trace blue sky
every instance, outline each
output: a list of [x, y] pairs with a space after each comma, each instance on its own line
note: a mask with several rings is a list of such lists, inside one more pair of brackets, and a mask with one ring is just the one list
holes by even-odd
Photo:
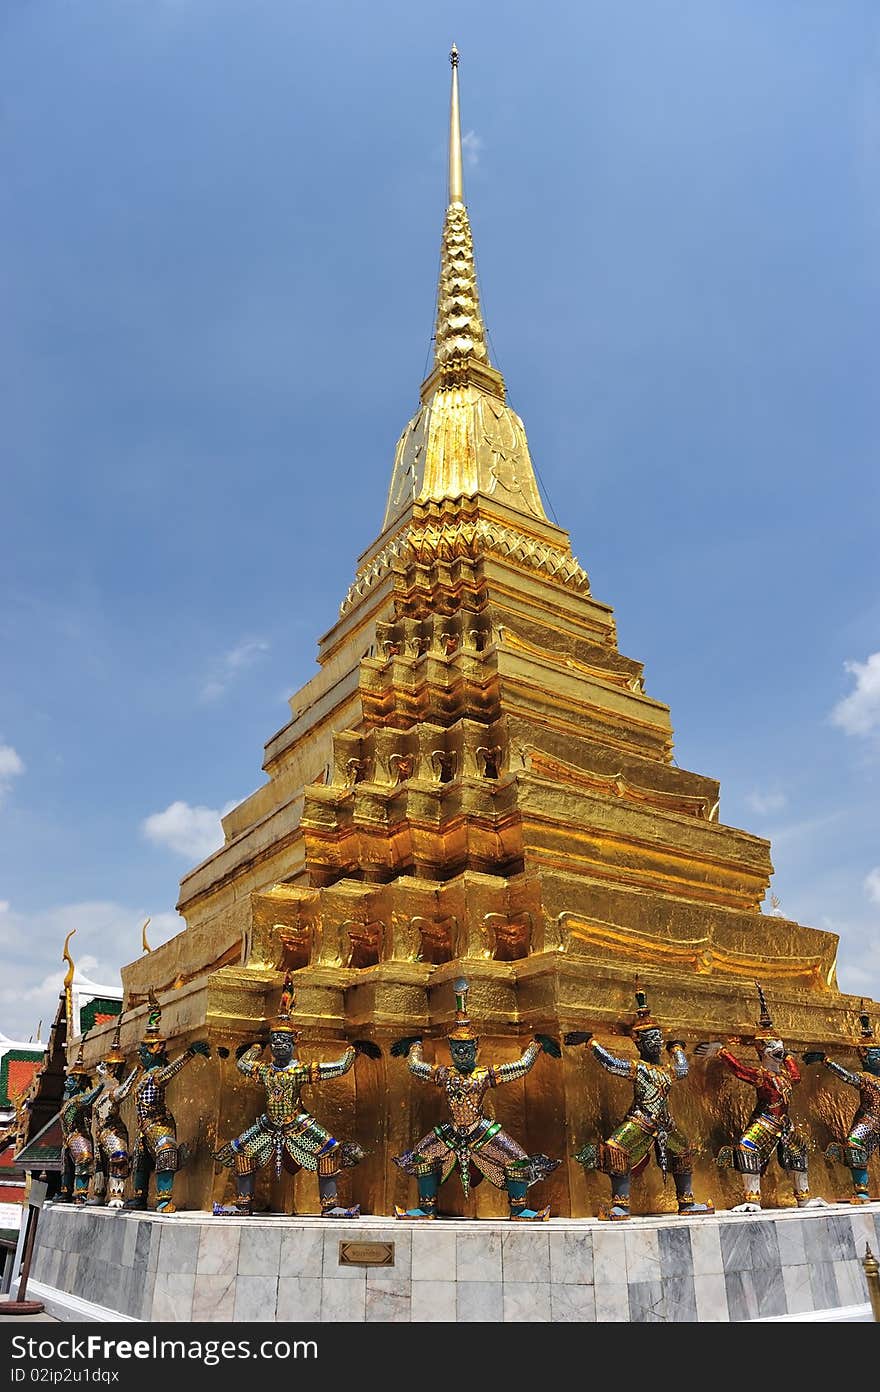
[[631, 6], [612, 0], [427, 5], [280, 0], [8, 0], [0, 12], [0, 368], [4, 384], [0, 572], [0, 1031], [27, 1036], [53, 1010], [64, 931], [92, 976], [108, 981], [139, 949], [141, 919], [152, 914], [155, 942], [172, 933], [178, 879], [216, 840], [218, 812], [259, 785], [262, 744], [287, 718], [286, 698], [313, 673], [316, 638], [332, 624], [360, 553], [379, 530], [396, 437], [415, 407], [430, 340], [444, 185], [449, 42], [459, 44], [469, 203], [492, 344], [548, 493], [599, 598], [615, 606], [622, 651], [645, 662], [648, 693], [671, 704], [678, 764], [722, 779], [721, 820], [773, 838], [774, 890], [787, 916], [841, 933], [840, 985], [880, 998], [880, 671], [876, 347], [880, 300], [880, 12], [874, 0], [711, 0]]

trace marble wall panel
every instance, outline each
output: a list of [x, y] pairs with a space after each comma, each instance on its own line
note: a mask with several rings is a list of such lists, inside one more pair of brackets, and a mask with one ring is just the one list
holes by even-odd
[[323, 1278], [322, 1290], [321, 1318], [323, 1322], [364, 1322], [366, 1315], [366, 1283], [362, 1269], [358, 1276], [351, 1279]]
[[505, 1279], [503, 1283], [503, 1317], [505, 1322], [519, 1323], [538, 1322], [549, 1322], [551, 1318], [551, 1289], [549, 1281], [509, 1281]]
[[282, 1231], [280, 1251], [280, 1269], [281, 1278], [320, 1278], [323, 1272], [324, 1232], [316, 1225], [302, 1228], [288, 1228]]
[[[474, 1279], [466, 1279], [457, 1281], [456, 1321], [460, 1323], [468, 1322], [501, 1323], [504, 1317], [503, 1294], [501, 1280], [485, 1281]], [[498, 1257], [500, 1263], [500, 1243]]]
[[257, 1277], [272, 1277], [277, 1278], [280, 1265], [280, 1253], [282, 1233], [280, 1228], [261, 1224], [254, 1226], [244, 1226], [241, 1231], [238, 1255], [238, 1272], [240, 1276]]
[[[878, 1251], [874, 1211], [841, 1208], [682, 1220], [636, 1219], [627, 1224], [585, 1223], [570, 1226], [450, 1222], [404, 1225], [216, 1220], [179, 1221], [98, 1209], [88, 1212], [48, 1208], [41, 1223], [34, 1265], [34, 1279], [134, 1317], [161, 1320], [340, 1322], [739, 1322], [865, 1303], [867, 1292], [860, 1259], [867, 1241]], [[394, 1242], [395, 1261], [392, 1267], [340, 1267], [339, 1242], [348, 1240]]]
[[411, 1304], [411, 1322], [455, 1322], [457, 1313], [457, 1283], [453, 1280], [414, 1280], [412, 1285]]
[[411, 1238], [411, 1269], [413, 1282], [455, 1282], [457, 1273], [457, 1234], [453, 1231], [444, 1231], [433, 1222], [424, 1227], [414, 1227]]
[[194, 1272], [188, 1274], [157, 1271], [152, 1304], [152, 1319], [157, 1321], [178, 1322], [189, 1322], [192, 1318], [195, 1278]]
[[278, 1321], [315, 1322], [321, 1320], [322, 1282], [320, 1275], [288, 1275], [283, 1269], [278, 1284], [276, 1314]]
[[233, 1319], [237, 1322], [273, 1322], [276, 1318], [276, 1313], [278, 1286], [278, 1277], [264, 1274], [240, 1274], [236, 1276]]
[[220, 1322], [231, 1322], [234, 1318], [236, 1279], [235, 1270], [227, 1270], [226, 1274], [208, 1274], [197, 1272], [195, 1277], [192, 1310], [193, 1321]]
[[549, 1236], [550, 1278], [554, 1284], [592, 1285], [594, 1277], [593, 1248], [593, 1233], [589, 1231], [550, 1232]]
[[596, 1303], [595, 1290], [592, 1285], [571, 1283], [560, 1284], [552, 1283], [550, 1287], [551, 1317], [552, 1322], [596, 1322]]

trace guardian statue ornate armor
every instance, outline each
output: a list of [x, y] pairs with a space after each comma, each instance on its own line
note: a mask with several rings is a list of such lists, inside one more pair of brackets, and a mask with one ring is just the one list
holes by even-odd
[[166, 1050], [167, 1040], [160, 1032], [161, 1008], [151, 988], [149, 995], [151, 1007], [143, 1040], [138, 1051], [143, 1071], [134, 1088], [137, 1129], [134, 1151], [133, 1196], [123, 1204], [126, 1209], [146, 1209], [150, 1171], [156, 1170], [156, 1212], [174, 1213], [173, 1184], [180, 1162], [175, 1119], [166, 1104], [166, 1088], [176, 1075], [196, 1057], [210, 1057], [210, 1045], [205, 1041], [194, 1041], [175, 1061], [169, 1061]]
[[294, 997], [290, 976], [286, 976], [278, 1015], [271, 1021], [268, 1043], [272, 1060], [260, 1062], [264, 1041], [242, 1046], [237, 1059], [237, 1070], [264, 1086], [266, 1097], [266, 1110], [250, 1128], [218, 1150], [214, 1159], [235, 1171], [237, 1198], [233, 1205], [214, 1204], [214, 1214], [251, 1215], [257, 1171], [272, 1160], [278, 1179], [283, 1168], [293, 1175], [303, 1168], [317, 1173], [322, 1217], [351, 1218], [359, 1216], [359, 1206], [340, 1206], [337, 1191], [337, 1176], [341, 1168], [357, 1165], [365, 1153], [355, 1141], [338, 1142], [304, 1107], [300, 1098], [303, 1087], [343, 1076], [352, 1066], [359, 1053], [378, 1059], [381, 1050], [370, 1041], [354, 1041], [337, 1060], [305, 1063], [296, 1056], [296, 1034], [291, 1019]]
[[140, 1070], [137, 1064], [122, 1082], [126, 1058], [120, 1047], [121, 1013], [118, 1018], [110, 1050], [96, 1069], [103, 1082], [93, 1107], [95, 1150], [96, 1154], [95, 1187], [97, 1191], [99, 1175], [102, 1181], [101, 1194], [96, 1193], [88, 1202], [93, 1205], [106, 1203], [107, 1207], [122, 1208], [125, 1183], [131, 1172], [131, 1160], [128, 1130], [120, 1115], [121, 1104], [128, 1096]]
[[[599, 1218], [622, 1221], [630, 1216], [631, 1179], [639, 1175], [649, 1163], [652, 1151], [664, 1177], [671, 1171], [675, 1185], [679, 1213], [689, 1215], [714, 1213], [712, 1203], [696, 1203], [692, 1189], [692, 1173], [695, 1153], [671, 1116], [668, 1099], [673, 1083], [688, 1076], [688, 1064], [683, 1043], [677, 1039], [665, 1043], [662, 1029], [650, 1014], [646, 994], [636, 982], [637, 1015], [628, 1029], [640, 1056], [639, 1060], [621, 1059], [598, 1043], [590, 1032], [576, 1031], [565, 1034], [566, 1045], [589, 1044], [596, 1062], [615, 1076], [633, 1080], [633, 1101], [621, 1125], [603, 1142], [587, 1144], [574, 1157], [587, 1170], [598, 1170], [610, 1176], [612, 1205], [600, 1209]], [[669, 1056], [671, 1067], [660, 1063], [664, 1047]]]
[[542, 1154], [531, 1156], [483, 1111], [487, 1091], [528, 1074], [542, 1051], [558, 1059], [561, 1053], [558, 1043], [547, 1036], [537, 1034], [517, 1061], [481, 1067], [477, 1065], [479, 1038], [473, 1033], [467, 1011], [468, 982], [462, 978], [455, 982], [456, 1006], [455, 1026], [448, 1036], [452, 1066], [427, 1063], [423, 1056], [421, 1038], [411, 1037], [394, 1042], [391, 1054], [409, 1059], [409, 1071], [420, 1081], [431, 1083], [444, 1091], [451, 1119], [434, 1128], [411, 1150], [393, 1158], [396, 1165], [418, 1180], [418, 1206], [407, 1210], [395, 1206], [396, 1218], [429, 1219], [436, 1218], [438, 1189], [457, 1165], [465, 1198], [469, 1195], [471, 1165], [496, 1188], [507, 1190], [510, 1219], [517, 1221], [548, 1219], [549, 1206], [537, 1211], [525, 1205], [528, 1187], [551, 1173], [561, 1163]]
[[[826, 1200], [810, 1196], [808, 1178], [807, 1141], [791, 1120], [790, 1110], [793, 1088], [801, 1082], [801, 1074], [796, 1061], [773, 1031], [773, 1021], [761, 986], [756, 983], [760, 1004], [758, 1031], [749, 1037], [760, 1060], [757, 1066], [744, 1064], [725, 1046], [716, 1041], [700, 1043], [695, 1052], [708, 1056], [716, 1055], [735, 1077], [755, 1088], [756, 1103], [746, 1128], [735, 1143], [720, 1150], [715, 1160], [720, 1168], [733, 1168], [743, 1176], [744, 1200], [733, 1212], [759, 1211], [762, 1205], [761, 1179], [775, 1153], [782, 1169], [791, 1176], [798, 1207], [825, 1206]], [[747, 1042], [741, 1035], [727, 1041], [734, 1046]]]
[[863, 1069], [849, 1070], [830, 1059], [821, 1051], [809, 1051], [803, 1055], [804, 1061], [809, 1064], [820, 1062], [831, 1072], [859, 1092], [860, 1102], [851, 1122], [845, 1145], [833, 1142], [826, 1148], [826, 1159], [845, 1165], [850, 1169], [853, 1186], [852, 1203], [857, 1204], [870, 1202], [868, 1167], [871, 1158], [880, 1144], [880, 1046], [876, 1042], [869, 1015], [863, 1010], [859, 1017], [860, 1025], [860, 1037], [856, 1042]]

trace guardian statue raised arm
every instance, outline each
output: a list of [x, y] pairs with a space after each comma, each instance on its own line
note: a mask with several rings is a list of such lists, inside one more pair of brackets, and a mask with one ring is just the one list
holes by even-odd
[[62, 1178], [59, 1194], [59, 1202], [72, 1202], [79, 1207], [86, 1202], [94, 1167], [94, 1149], [92, 1135], [92, 1107], [101, 1090], [101, 1086], [94, 1087], [89, 1069], [83, 1063], [84, 1036], [73, 1064], [67, 1068], [60, 1115], [62, 1136]]
[[[731, 1050], [717, 1040], [697, 1045], [695, 1052], [704, 1056], [717, 1056], [733, 1075], [755, 1089], [756, 1102], [746, 1128], [733, 1145], [723, 1147], [715, 1158], [719, 1168], [734, 1168], [742, 1177], [744, 1201], [734, 1208], [734, 1212], [760, 1211], [762, 1205], [761, 1180], [774, 1154], [781, 1168], [791, 1177], [798, 1207], [825, 1206], [826, 1200], [811, 1197], [808, 1179], [807, 1141], [789, 1116], [793, 1090], [802, 1080], [797, 1062], [774, 1032], [773, 1021], [761, 986], [756, 983], [760, 1004], [758, 1031], [749, 1036], [758, 1056], [758, 1066], [744, 1064]], [[734, 1036], [727, 1042], [735, 1047], [747, 1041], [741, 1036]]]
[[161, 1010], [152, 988], [148, 997], [151, 1007], [144, 1036], [138, 1052], [143, 1072], [134, 1086], [137, 1127], [133, 1161], [133, 1196], [123, 1204], [125, 1209], [146, 1209], [149, 1175], [155, 1170], [156, 1184], [156, 1212], [174, 1213], [173, 1191], [174, 1177], [180, 1163], [175, 1120], [166, 1103], [166, 1091], [169, 1084], [195, 1057], [210, 1057], [210, 1045], [205, 1041], [194, 1041], [172, 1062], [167, 1056], [167, 1040], [160, 1032]]
[[546, 1035], [536, 1035], [518, 1060], [484, 1067], [477, 1065], [479, 1043], [467, 1012], [468, 981], [459, 978], [454, 985], [456, 1000], [455, 1026], [448, 1037], [452, 1065], [431, 1064], [423, 1058], [421, 1037], [411, 1037], [396, 1041], [390, 1049], [393, 1056], [408, 1058], [409, 1071], [420, 1081], [433, 1084], [444, 1092], [450, 1117], [422, 1138], [413, 1149], [393, 1158], [396, 1165], [418, 1180], [418, 1205], [408, 1210], [395, 1206], [396, 1218], [435, 1219], [439, 1187], [457, 1166], [465, 1198], [469, 1195], [471, 1165], [496, 1188], [507, 1190], [510, 1220], [519, 1221], [543, 1220], [549, 1218], [549, 1206], [539, 1210], [526, 1206], [527, 1188], [549, 1175], [561, 1163], [542, 1154], [531, 1156], [495, 1122], [484, 1114], [484, 1101], [489, 1090], [520, 1078], [531, 1070], [542, 1051], [557, 1059], [562, 1054], [558, 1043]]
[[860, 1034], [856, 1044], [862, 1066], [862, 1070], [850, 1070], [830, 1059], [821, 1051], [808, 1051], [802, 1055], [806, 1064], [822, 1063], [834, 1075], [859, 1092], [859, 1105], [852, 1119], [845, 1144], [833, 1142], [825, 1150], [826, 1159], [849, 1167], [853, 1185], [852, 1204], [870, 1203], [868, 1166], [880, 1143], [880, 1050], [868, 1014], [863, 1010], [859, 1017]]
[[[111, 1208], [122, 1208], [125, 1183], [131, 1172], [131, 1158], [128, 1130], [121, 1117], [120, 1110], [140, 1072], [140, 1065], [135, 1065], [124, 1080], [122, 1076], [126, 1061], [120, 1042], [122, 1016], [119, 1014], [110, 1049], [95, 1069], [103, 1082], [93, 1107], [96, 1158], [94, 1196], [87, 1201], [91, 1205], [105, 1204]], [[97, 1193], [99, 1177], [101, 1182], [101, 1192]]]
[[293, 1175], [303, 1169], [317, 1173], [321, 1213], [326, 1218], [358, 1218], [359, 1206], [340, 1206], [336, 1179], [341, 1169], [358, 1164], [365, 1153], [355, 1141], [337, 1141], [305, 1108], [301, 1099], [302, 1088], [346, 1075], [359, 1054], [378, 1059], [382, 1051], [371, 1041], [359, 1040], [348, 1046], [337, 1060], [305, 1063], [296, 1056], [296, 1033], [290, 1016], [295, 999], [289, 973], [285, 978], [278, 1014], [270, 1021], [268, 1042], [271, 1060], [262, 1062], [263, 1041], [241, 1047], [236, 1064], [240, 1072], [263, 1086], [266, 1097], [266, 1109], [252, 1126], [222, 1147], [214, 1159], [235, 1171], [237, 1197], [234, 1205], [214, 1204], [214, 1214], [252, 1214], [257, 1171], [272, 1161], [277, 1179], [284, 1169]]
[[[612, 1192], [610, 1206], [600, 1209], [599, 1218], [622, 1221], [630, 1216], [631, 1180], [643, 1171], [653, 1153], [665, 1179], [671, 1171], [675, 1185], [679, 1215], [713, 1214], [713, 1203], [697, 1203], [692, 1190], [692, 1175], [695, 1152], [674, 1121], [669, 1108], [669, 1094], [675, 1082], [688, 1076], [688, 1064], [682, 1040], [665, 1041], [663, 1031], [649, 1011], [647, 996], [636, 981], [637, 1016], [628, 1029], [639, 1055], [639, 1060], [620, 1058], [597, 1042], [589, 1031], [576, 1031], [565, 1034], [566, 1045], [588, 1044], [597, 1063], [611, 1074], [633, 1081], [633, 1101], [621, 1125], [604, 1141], [585, 1145], [574, 1157], [588, 1170], [599, 1170], [609, 1176]], [[668, 1065], [661, 1062], [664, 1050], [668, 1056]]]

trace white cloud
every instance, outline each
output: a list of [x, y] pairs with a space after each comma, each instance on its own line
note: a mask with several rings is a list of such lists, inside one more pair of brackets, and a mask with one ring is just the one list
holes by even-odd
[[850, 922], [843, 925], [836, 923], [831, 928], [840, 934], [837, 977], [840, 989], [851, 994], [863, 994], [874, 999], [880, 998], [880, 972], [877, 965], [880, 960], [880, 934], [875, 927], [861, 927]]
[[23, 774], [25, 770], [25, 764], [15, 749], [10, 745], [0, 743], [0, 803], [11, 787], [13, 779]]
[[270, 648], [269, 642], [261, 638], [250, 638], [244, 640], [228, 651], [217, 661], [210, 677], [204, 684], [201, 691], [201, 700], [205, 702], [213, 702], [221, 697], [238, 674], [254, 665]]
[[868, 897], [872, 902], [880, 904], [880, 867], [875, 867], [867, 875], [864, 882], [864, 888]]
[[220, 818], [234, 803], [221, 810], [200, 806], [192, 806], [178, 799], [164, 810], [148, 816], [142, 824], [143, 834], [156, 845], [164, 846], [191, 860], [201, 861], [223, 845], [224, 839]]
[[[111, 901], [93, 900], [65, 904], [30, 912], [20, 911], [10, 904], [3, 914], [3, 972], [0, 978], [0, 1026], [8, 1036], [26, 1040], [36, 1029], [37, 1021], [42, 1017], [44, 1041], [56, 1008], [64, 976], [64, 966], [61, 955], [67, 933], [76, 928], [70, 947], [77, 969], [101, 985], [119, 984], [121, 966], [141, 956], [141, 926], [149, 911]], [[184, 928], [183, 920], [175, 912], [165, 911], [153, 914], [148, 936], [154, 948]]]
[[867, 662], [849, 661], [844, 664], [846, 670], [856, 678], [855, 689], [835, 706], [831, 713], [831, 721], [849, 734], [866, 736], [880, 731], [880, 651], [867, 656]]
[[765, 830], [763, 834], [770, 840], [772, 847], [777, 848], [785, 846], [787, 851], [799, 848], [802, 852], [823, 833], [846, 817], [847, 808], [838, 809], [794, 822], [783, 824], [771, 829]]
[[462, 149], [465, 165], [469, 168], [475, 168], [479, 163], [481, 152], [485, 146], [481, 137], [474, 130], [469, 130], [462, 137]]
[[782, 810], [787, 804], [786, 795], [778, 791], [763, 792], [756, 790], [746, 795], [746, 801], [751, 810], [759, 815], [771, 814]]

